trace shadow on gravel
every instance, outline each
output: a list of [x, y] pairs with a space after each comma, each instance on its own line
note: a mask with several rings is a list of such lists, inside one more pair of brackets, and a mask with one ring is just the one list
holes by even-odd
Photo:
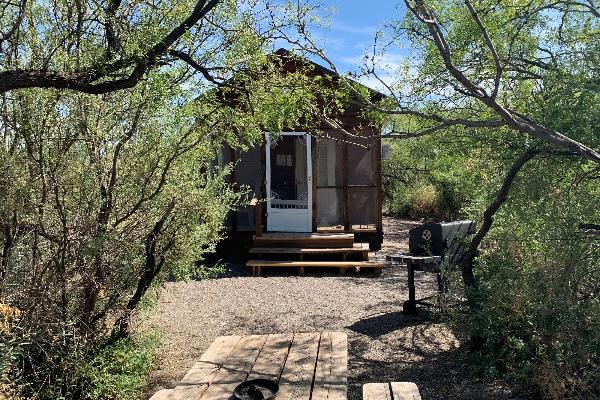
[[[501, 382], [492, 382], [481, 379], [470, 365], [470, 358], [468, 350], [449, 344], [445, 336], [450, 332], [440, 329], [441, 323], [427, 310], [419, 309], [416, 315], [410, 316], [400, 312], [390, 312], [363, 318], [346, 328], [356, 333], [349, 336], [349, 363], [348, 400], [362, 400], [362, 385], [371, 382], [395, 382], [408, 381], [417, 383], [423, 399], [465, 400], [524, 400], [532, 398], [530, 394]], [[388, 357], [379, 356], [383, 351]]]
[[[433, 333], [436, 324], [424, 316], [419, 320], [406, 320], [402, 313], [390, 313], [360, 321], [348, 328], [354, 330], [356, 324], [370, 331], [350, 338], [349, 349], [349, 366], [350, 374], [348, 384], [349, 400], [362, 400], [362, 385], [371, 382], [391, 382], [408, 381], [417, 383], [423, 399], [468, 400], [520, 400], [531, 399], [530, 394], [522, 392], [515, 388], [510, 388], [505, 384], [486, 381], [477, 376], [474, 369], [469, 367], [469, 356], [465, 349], [454, 348], [439, 352], [438, 340]], [[377, 325], [382, 322], [384, 326], [391, 321], [395, 321], [393, 327], [399, 331], [391, 337], [384, 337], [386, 328]], [[374, 356], [374, 347], [391, 355], [384, 359]]]
[[357, 333], [367, 336], [371, 338], [376, 338], [407, 327], [422, 324], [427, 322], [431, 319], [427, 312], [423, 310], [421, 310], [415, 315], [407, 315], [400, 311], [387, 313], [368, 317], [359, 320], [346, 328]]
[[469, 400], [486, 400], [529, 399], [528, 395], [523, 393], [517, 393], [503, 385], [497, 385], [481, 380], [468, 369], [464, 367], [466, 355], [463, 350], [454, 350], [435, 355], [429, 353], [425, 362], [376, 361], [365, 359], [356, 354], [352, 355], [355, 372], [349, 382], [349, 400], [361, 400], [362, 385], [369, 382], [390, 382], [407, 381], [414, 382], [418, 385], [422, 399]]

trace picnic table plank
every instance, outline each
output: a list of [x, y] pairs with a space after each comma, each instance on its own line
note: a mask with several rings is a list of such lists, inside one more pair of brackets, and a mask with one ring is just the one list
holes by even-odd
[[206, 391], [210, 383], [212, 375], [215, 375], [227, 358], [230, 352], [241, 339], [241, 336], [221, 336], [214, 341], [201, 357], [186, 374], [179, 384], [168, 393], [162, 393], [159, 398], [161, 400], [192, 400], [197, 398]]
[[416, 384], [412, 382], [391, 382], [391, 387], [394, 400], [421, 400], [420, 392]]
[[363, 400], [392, 400], [392, 395], [390, 389], [390, 385], [387, 383], [368, 383], [363, 385]]
[[209, 386], [203, 394], [201, 400], [227, 400], [237, 385], [246, 380], [267, 338], [267, 335], [251, 335], [249, 336], [244, 336], [229, 353], [229, 355], [217, 373], [213, 376]]
[[293, 341], [279, 382], [280, 388], [276, 400], [310, 400], [311, 392], [311, 386], [318, 352], [320, 333], [295, 333]]
[[284, 367], [286, 361], [290, 346], [293, 340], [293, 334], [272, 334], [268, 336], [262, 349], [257, 358], [247, 379], [268, 379], [278, 381]]
[[347, 396], [347, 334], [340, 332], [323, 332], [321, 337], [313, 386], [312, 400], [345, 400]]

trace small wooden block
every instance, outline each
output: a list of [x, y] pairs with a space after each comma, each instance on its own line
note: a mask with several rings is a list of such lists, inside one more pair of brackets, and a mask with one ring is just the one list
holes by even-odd
[[421, 400], [420, 392], [417, 386], [414, 382], [392, 382], [391, 387], [394, 400]]
[[363, 400], [392, 400], [392, 397], [389, 383], [368, 383], [363, 385]]

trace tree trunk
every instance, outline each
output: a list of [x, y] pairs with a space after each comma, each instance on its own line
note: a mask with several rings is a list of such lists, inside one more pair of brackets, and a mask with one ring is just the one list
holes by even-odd
[[504, 179], [503, 183], [494, 200], [484, 212], [482, 225], [475, 235], [464, 255], [461, 265], [463, 281], [466, 287], [472, 287], [476, 286], [476, 280], [473, 272], [475, 260], [478, 254], [480, 244], [491, 229], [495, 215], [502, 205], [508, 198], [510, 189], [517, 175], [526, 163], [538, 154], [540, 150], [534, 149], [529, 149], [519, 157], [513, 164]]
[[167, 208], [160, 220], [156, 222], [152, 230], [147, 237], [145, 243], [145, 259], [144, 268], [138, 282], [136, 290], [130, 299], [122, 316], [115, 322], [112, 335], [112, 340], [118, 340], [129, 336], [131, 318], [135, 310], [158, 274], [159, 274], [165, 261], [165, 254], [172, 246], [174, 242], [169, 242], [158, 255], [157, 252], [157, 243], [160, 235], [166, 222], [174, 208], [175, 203], [173, 200]]
[[3, 297], [4, 287], [4, 283], [6, 275], [8, 268], [9, 261], [17, 234], [18, 229], [17, 222], [17, 216], [14, 212], [13, 215], [9, 222], [5, 226], [4, 224], [0, 224], [2, 228], [4, 239], [2, 246], [2, 252], [0, 255], [0, 303]]
[[5, 234], [4, 243], [2, 248], [2, 252], [0, 262], [0, 302], [2, 302], [3, 294], [4, 283], [6, 272], [8, 267], [8, 263], [13, 244], [14, 237], [9, 229]]

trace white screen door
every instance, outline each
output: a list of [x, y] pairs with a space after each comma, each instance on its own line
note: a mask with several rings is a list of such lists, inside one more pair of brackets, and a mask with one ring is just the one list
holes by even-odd
[[267, 230], [277, 232], [312, 232], [312, 175], [311, 136], [305, 133], [280, 133], [275, 141], [268, 133], [266, 137], [267, 222]]

